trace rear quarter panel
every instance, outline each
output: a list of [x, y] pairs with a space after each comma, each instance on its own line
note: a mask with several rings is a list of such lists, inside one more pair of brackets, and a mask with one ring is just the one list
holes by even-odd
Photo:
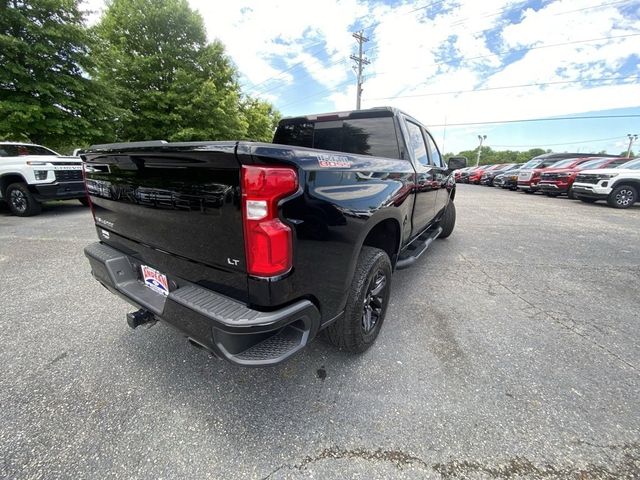
[[415, 182], [415, 173], [410, 161], [375, 157], [269, 144], [240, 144], [238, 150], [243, 163], [250, 161], [257, 164], [290, 164], [298, 170], [300, 184], [298, 192], [281, 203], [282, 217], [294, 230], [294, 269], [289, 275], [275, 283], [249, 278], [249, 299], [257, 303], [268, 296], [273, 304], [283, 303], [292, 298], [307, 297], [315, 300], [321, 310], [323, 321], [330, 320], [343, 309], [347, 299], [349, 287], [361, 247], [368, 233], [381, 221], [391, 218], [398, 223], [401, 237], [406, 237], [410, 234]]

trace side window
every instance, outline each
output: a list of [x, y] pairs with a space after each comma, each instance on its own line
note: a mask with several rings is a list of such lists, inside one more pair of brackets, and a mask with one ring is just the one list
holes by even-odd
[[410, 149], [414, 152], [414, 157], [416, 161], [423, 165], [428, 166], [429, 162], [427, 150], [420, 126], [408, 120], [406, 122], [409, 138], [408, 140]]
[[443, 167], [444, 165], [439, 151], [435, 142], [432, 137], [430, 133], [427, 132], [426, 138], [429, 145], [431, 156], [432, 161], [436, 167]]

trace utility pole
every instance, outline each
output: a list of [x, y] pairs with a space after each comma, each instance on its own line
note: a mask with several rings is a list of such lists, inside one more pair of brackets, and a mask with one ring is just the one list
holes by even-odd
[[360, 31], [352, 34], [354, 38], [358, 41], [358, 56], [352, 55], [350, 57], [355, 63], [353, 68], [357, 75], [357, 95], [356, 110], [360, 110], [361, 104], [362, 85], [363, 81], [362, 74], [364, 65], [370, 64], [370, 61], [363, 56], [363, 44], [369, 40], [368, 38], [364, 37], [362, 29]]
[[483, 143], [484, 139], [485, 141], [487, 137], [487, 135], [478, 135], [479, 143], [476, 166], [479, 166], [479, 163], [481, 155], [481, 150]]
[[627, 134], [627, 136], [629, 140], [628, 150], [627, 151], [626, 158], [630, 158], [630, 155], [633, 143], [638, 139], [638, 135], [636, 134]]

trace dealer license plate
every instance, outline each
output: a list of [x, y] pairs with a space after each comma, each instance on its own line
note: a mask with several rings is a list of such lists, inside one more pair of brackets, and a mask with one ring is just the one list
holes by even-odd
[[157, 293], [167, 296], [169, 293], [169, 289], [167, 276], [154, 269], [145, 265], [142, 265], [141, 268], [144, 285]]

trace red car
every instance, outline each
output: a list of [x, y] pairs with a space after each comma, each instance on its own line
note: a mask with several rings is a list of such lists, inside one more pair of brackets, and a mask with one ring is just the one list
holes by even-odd
[[577, 175], [581, 170], [588, 169], [613, 168], [626, 162], [628, 158], [595, 157], [597, 158], [568, 159], [560, 162], [545, 170], [540, 176], [540, 181], [538, 185], [541, 191], [549, 196], [558, 196], [562, 194], [567, 194], [570, 199], [574, 198], [571, 188]]
[[606, 157], [607, 155], [586, 154], [576, 153], [548, 153], [533, 158], [519, 169], [517, 185], [518, 189], [530, 194], [540, 190], [538, 185], [542, 171], [548, 168], [558, 168], [574, 166], [581, 161], [586, 161], [591, 158], [602, 157]]
[[479, 184], [483, 173], [486, 171], [493, 169], [501, 165], [486, 165], [477, 167], [475, 170], [471, 171], [468, 177], [468, 183]]

